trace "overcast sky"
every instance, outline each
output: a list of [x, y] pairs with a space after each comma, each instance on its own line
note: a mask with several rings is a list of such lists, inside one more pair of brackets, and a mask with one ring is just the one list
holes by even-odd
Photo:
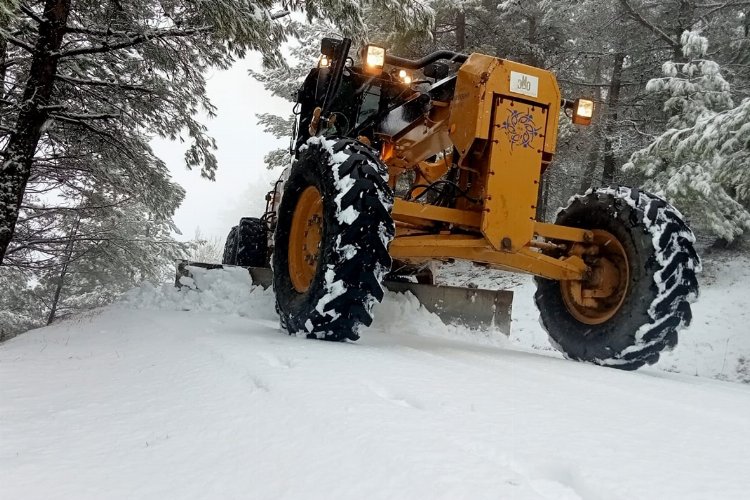
[[284, 115], [291, 113], [292, 104], [265, 91], [262, 86], [248, 75], [248, 68], [261, 69], [260, 56], [252, 53], [247, 59], [238, 62], [229, 71], [216, 71], [208, 77], [208, 95], [217, 109], [217, 117], [204, 122], [217, 142], [218, 169], [215, 183], [201, 178], [199, 170], [190, 171], [186, 169], [183, 157], [186, 145], [165, 140], [155, 140], [152, 145], [157, 155], [165, 161], [171, 172], [174, 180], [186, 190], [186, 198], [173, 219], [182, 233], [177, 239], [184, 240], [191, 239], [199, 226], [204, 237], [219, 236], [223, 241], [232, 225], [236, 225], [241, 216], [260, 216], [265, 208], [264, 196], [281, 172], [267, 170], [262, 159], [267, 152], [288, 143], [263, 132], [255, 117], [256, 113], [271, 112]]

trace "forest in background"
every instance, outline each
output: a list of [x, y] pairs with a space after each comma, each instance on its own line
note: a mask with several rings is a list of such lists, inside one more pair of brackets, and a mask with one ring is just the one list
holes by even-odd
[[[197, 237], [191, 246], [174, 241], [172, 217], [184, 194], [148, 145], [156, 135], [187, 143], [186, 167], [199, 169], [208, 180], [221, 173], [214, 156], [215, 144], [195, 115], [215, 112], [205, 93], [205, 74], [209, 68], [224, 69], [251, 50], [263, 53], [265, 68], [251, 74], [275, 94], [291, 101], [301, 80], [317, 60], [322, 35], [346, 36], [383, 44], [400, 56], [417, 57], [440, 48], [494, 55], [549, 69], [557, 75], [564, 97], [591, 97], [597, 104], [593, 125], [582, 129], [563, 119], [557, 157], [543, 184], [542, 217], [550, 220], [571, 195], [593, 186], [614, 184], [637, 185], [666, 196], [683, 211], [706, 244], [734, 245], [750, 227], [750, 1], [542, 0], [471, 0], [461, 1], [371, 0], [284, 1], [224, 0], [186, 1], [0, 0], [0, 150], [3, 157], [0, 186], [0, 336], [7, 336], [109, 302], [141, 280], [163, 280], [174, 258], [216, 243]], [[290, 116], [261, 115], [258, 122], [278, 137], [288, 137], [291, 130]], [[282, 149], [268, 154], [268, 168], [288, 165], [289, 154]]]
[[[428, 3], [434, 14], [434, 24], [427, 33], [421, 29], [394, 32], [378, 11], [367, 11], [370, 41], [383, 44], [395, 54], [415, 58], [442, 48], [466, 53], [480, 52], [548, 69], [556, 74], [564, 98], [588, 97], [597, 103], [592, 126], [582, 128], [562, 119], [556, 159], [544, 180], [540, 217], [550, 221], [571, 196], [593, 186], [612, 185], [639, 186], [668, 198], [687, 215], [698, 235], [708, 243], [730, 244], [750, 227], [750, 124], [750, 102], [744, 101], [750, 94], [750, 1], [533, 0], [469, 0], [465, 1], [435, 0]], [[254, 77], [279, 97], [290, 99], [318, 56], [318, 40], [323, 36], [342, 36], [333, 26], [320, 23], [312, 25], [300, 23], [296, 28], [302, 41], [292, 52], [296, 66], [255, 73]], [[292, 125], [291, 116], [259, 115], [268, 132], [287, 138]], [[267, 165], [276, 167], [288, 164], [289, 156], [281, 149], [268, 154]]]

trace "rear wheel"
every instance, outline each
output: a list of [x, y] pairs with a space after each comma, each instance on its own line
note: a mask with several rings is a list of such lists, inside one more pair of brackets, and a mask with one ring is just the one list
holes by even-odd
[[268, 234], [266, 224], [258, 218], [242, 218], [238, 227], [238, 244], [236, 265], [254, 267], [269, 267], [268, 246]]
[[238, 226], [231, 227], [231, 229], [227, 237], [225, 244], [222, 260], [222, 264], [231, 265], [236, 265], [237, 259], [237, 234]]
[[357, 340], [360, 327], [371, 325], [373, 304], [383, 299], [382, 279], [390, 268], [391, 262], [387, 247], [395, 232], [390, 212], [394, 198], [387, 184], [387, 171], [375, 152], [366, 146], [350, 139], [332, 140], [311, 138], [290, 172], [279, 208], [275, 234], [273, 262], [276, 303], [282, 326], [292, 334], [303, 333], [309, 337], [331, 340]]
[[231, 229], [226, 241], [222, 260], [222, 264], [252, 267], [269, 267], [268, 248], [268, 235], [266, 224], [258, 218], [242, 218], [238, 226], [235, 226]]
[[697, 273], [702, 266], [693, 246], [695, 238], [677, 210], [658, 197], [630, 188], [598, 189], [575, 199], [558, 215], [557, 224], [594, 230], [594, 241], [590, 244], [575, 244], [567, 253], [581, 256], [592, 271], [586, 281], [553, 281], [537, 277], [535, 300], [540, 311], [541, 321], [548, 333], [552, 344], [570, 358], [625, 369], [634, 369], [658, 361], [660, 352], [676, 345], [678, 331], [691, 322], [690, 303], [698, 297]]

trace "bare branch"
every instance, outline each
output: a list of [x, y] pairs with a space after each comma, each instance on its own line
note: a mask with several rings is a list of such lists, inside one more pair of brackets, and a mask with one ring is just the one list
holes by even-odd
[[35, 13], [30, 7], [25, 4], [22, 3], [20, 6], [20, 10], [25, 14], [27, 15], [40, 24], [44, 23], [44, 20]]
[[182, 30], [178, 29], [154, 30], [134, 37], [126, 41], [110, 44], [105, 43], [102, 45], [69, 50], [59, 53], [59, 58], [64, 58], [87, 54], [105, 53], [131, 47], [155, 39], [159, 39], [191, 36], [200, 33], [208, 32], [212, 29], [208, 26]]
[[55, 78], [76, 85], [84, 85], [106, 87], [114, 87], [125, 90], [137, 91], [147, 93], [153, 93], [153, 90], [144, 86], [134, 85], [117, 82], [111, 82], [89, 79], [82, 79], [58, 74]]
[[637, 21], [665, 41], [672, 47], [678, 46], [679, 42], [675, 40], [661, 29], [650, 22], [634, 9], [627, 0], [620, 0], [621, 5], [625, 8], [630, 17]]
[[88, 114], [81, 114], [61, 112], [62, 113], [52, 113], [50, 117], [57, 118], [64, 118], [70, 120], [97, 120], [116, 119], [121, 117], [121, 113], [110, 113]]
[[12, 44], [27, 51], [28, 52], [34, 54], [34, 48], [23, 41], [7, 33], [2, 36]]

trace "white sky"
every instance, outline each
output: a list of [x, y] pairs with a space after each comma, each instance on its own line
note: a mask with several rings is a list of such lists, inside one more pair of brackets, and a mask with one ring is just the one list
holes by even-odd
[[232, 225], [236, 225], [242, 216], [260, 216], [265, 208], [265, 195], [279, 175], [279, 171], [270, 171], [264, 166], [263, 157], [268, 151], [289, 144], [284, 140], [277, 140], [272, 135], [264, 133], [254, 117], [256, 113], [271, 112], [282, 115], [291, 113], [292, 103], [273, 96], [247, 74], [248, 68], [261, 69], [259, 54], [250, 54], [245, 60], [239, 61], [230, 70], [213, 72], [208, 78], [207, 92], [212, 102], [217, 108], [217, 118], [203, 121], [208, 127], [210, 135], [216, 139], [218, 166], [215, 183], [200, 177], [200, 170], [189, 171], [185, 166], [183, 156], [187, 145], [160, 139], [151, 142], [155, 153], [167, 164], [175, 181], [186, 190], [186, 198], [173, 219], [182, 233], [180, 240], [192, 239], [198, 226], [204, 237], [220, 237], [223, 241]]

